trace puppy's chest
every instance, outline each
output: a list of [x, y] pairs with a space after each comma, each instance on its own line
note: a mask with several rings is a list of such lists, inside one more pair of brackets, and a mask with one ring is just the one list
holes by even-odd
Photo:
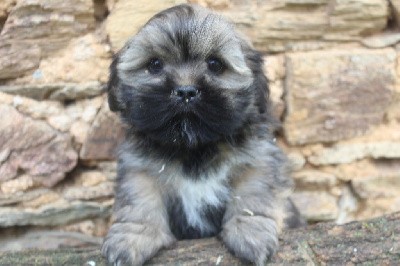
[[179, 239], [189, 239], [212, 236], [220, 232], [222, 219], [225, 212], [225, 207], [230, 195], [230, 191], [227, 182], [226, 173], [218, 173], [221, 175], [215, 176], [211, 176], [204, 180], [193, 180], [185, 178], [181, 179], [175, 191], [167, 196], [167, 207], [171, 231]]

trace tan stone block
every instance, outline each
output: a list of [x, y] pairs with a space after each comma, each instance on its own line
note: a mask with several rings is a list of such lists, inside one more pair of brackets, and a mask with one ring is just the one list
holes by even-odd
[[264, 58], [264, 72], [268, 80], [269, 84], [269, 90], [270, 92], [269, 97], [272, 102], [273, 106], [273, 112], [276, 117], [279, 118], [281, 117], [284, 111], [285, 107], [283, 100], [283, 79], [285, 75], [284, 56], [280, 55], [275, 56], [268, 56]]
[[103, 87], [101, 83], [97, 81], [90, 81], [92, 82], [76, 83], [61, 83], [39, 84], [31, 84], [17, 85], [0, 85], [0, 92], [32, 98], [38, 100], [48, 99], [49, 100], [57, 100], [61, 101], [82, 99], [87, 97], [91, 97], [100, 95], [104, 92]]
[[39, 65], [42, 52], [39, 46], [34, 44], [18, 43], [5, 43], [0, 36], [0, 80], [3, 79], [17, 78], [23, 75], [27, 72], [32, 71], [38, 67]]
[[303, 50], [318, 49], [329, 46], [329, 42], [342, 42], [357, 41], [366, 35], [379, 32], [385, 28], [389, 15], [388, 3], [384, 0], [360, 1], [344, 1], [310, 0], [299, 1], [287, 0], [277, 0], [275, 1], [231, 1], [227, 7], [219, 10], [226, 16], [236, 23], [239, 28], [248, 35], [258, 49], [271, 52], [280, 52], [288, 50], [295, 50], [299, 49]]
[[305, 164], [306, 161], [304, 156], [301, 153], [297, 152], [291, 152], [287, 154], [287, 156], [291, 165], [291, 169], [295, 171], [302, 169]]
[[52, 116], [56, 116], [60, 115], [63, 111], [63, 106], [60, 102], [52, 101], [38, 101], [28, 98], [17, 96], [10, 96], [12, 99], [11, 105], [13, 106], [20, 112], [35, 119], [44, 119], [48, 118]]
[[280, 80], [284, 79], [284, 78], [286, 74], [285, 61], [285, 57], [282, 55], [272, 55], [264, 57], [264, 72], [267, 77], [269, 81], [273, 81]]
[[192, 3], [200, 5], [208, 8], [217, 10], [224, 9], [225, 9], [231, 6], [231, 0], [188, 0], [189, 3]]
[[5, 159], [0, 166], [0, 181], [7, 181], [19, 176], [21, 171], [32, 177], [35, 183], [47, 186], [53, 186], [65, 177], [65, 173], [71, 171], [75, 166], [77, 162], [77, 154], [71, 145], [70, 137], [65, 134], [61, 134], [57, 131], [51, 128], [45, 121], [35, 120], [21, 114], [12, 106], [0, 104], [0, 115], [2, 118], [0, 125], [0, 151], [8, 150], [9, 154]]
[[381, 34], [378, 35], [374, 35], [366, 38], [361, 41], [363, 45], [369, 48], [382, 48], [395, 45], [396, 43], [400, 42], [400, 33], [394, 32], [390, 32]]
[[77, 121], [72, 124], [70, 129], [70, 133], [76, 143], [83, 144], [87, 137], [88, 133], [90, 129], [90, 125], [88, 123], [81, 121]]
[[55, 47], [50, 47], [53, 45], [60, 45], [62, 41], [67, 41], [73, 36], [78, 36], [94, 28], [95, 21], [93, 5], [92, 1], [70, 0], [18, 0], [17, 5], [12, 8], [3, 30], [1, 38], [8, 40], [32, 40], [41, 45], [44, 50], [54, 51]]
[[39, 207], [47, 205], [47, 204], [55, 202], [61, 199], [60, 195], [57, 193], [53, 191], [49, 191], [49, 192], [42, 194], [35, 198], [31, 200], [27, 201], [23, 201], [21, 204], [22, 207], [29, 208], [39, 208]]
[[111, 198], [114, 194], [114, 183], [112, 182], [104, 182], [102, 183], [88, 187], [67, 187], [62, 193], [64, 198], [70, 201], [73, 200], [92, 200], [104, 198]]
[[[104, 237], [107, 233], [110, 226], [107, 218], [98, 218], [94, 219], [86, 220], [70, 224], [63, 226], [58, 227], [58, 229], [62, 231], [73, 232], [78, 232], [82, 233], [86, 236], [93, 236]], [[100, 239], [96, 242], [100, 244], [102, 243], [101, 239]]]
[[[16, 0], [2, 0], [0, 3], [0, 19], [3, 18], [5, 18], [11, 10], [12, 7], [16, 4]], [[0, 29], [1, 31], [1, 27]]]
[[1, 183], [0, 186], [1, 191], [5, 194], [13, 194], [20, 191], [25, 191], [30, 188], [34, 186], [34, 182], [32, 177], [28, 175], [22, 175], [17, 178]]
[[367, 200], [363, 202], [364, 207], [357, 213], [356, 213], [354, 218], [357, 220], [362, 220], [369, 219], [387, 214], [396, 212], [400, 211], [400, 197], [395, 197], [393, 198], [383, 198]]
[[49, 124], [50, 125], [54, 128], [58, 130], [63, 132], [67, 132], [70, 128], [73, 122], [71, 118], [68, 116], [64, 114], [59, 114], [61, 115], [52, 116], [47, 120]]
[[88, 99], [83, 99], [75, 102], [66, 106], [65, 109], [65, 113], [69, 116], [75, 121], [79, 120], [83, 120], [84, 122], [91, 123], [93, 122], [103, 103], [105, 98], [103, 96], [99, 96], [94, 98]]
[[118, 0], [115, 4], [110, 14], [107, 18], [106, 25], [106, 30], [108, 34], [110, 42], [114, 51], [116, 51], [120, 49], [130, 37], [137, 33], [140, 28], [155, 14], [162, 10], [177, 4], [187, 2], [182, 0], [150, 0], [144, 1]]
[[94, 12], [92, 1], [68, 0], [19, 0], [15, 6], [11, 9], [1, 34], [0, 39], [0, 79], [6, 79], [19, 77], [30, 72], [38, 67], [40, 59], [66, 46], [69, 42], [71, 38], [81, 35], [93, 29], [95, 25]]
[[400, 141], [376, 141], [378, 142], [364, 143], [355, 143], [346, 145], [341, 143], [331, 148], [324, 149], [320, 154], [317, 154], [308, 158], [308, 161], [315, 165], [337, 164], [341, 164], [348, 163], [365, 158], [386, 158], [391, 159], [400, 158]]
[[13, 104], [14, 96], [6, 93], [4, 93], [0, 91], [0, 104], [12, 105]]
[[296, 188], [303, 189], [309, 189], [307, 190], [315, 189], [324, 190], [329, 189], [339, 184], [337, 177], [331, 173], [316, 170], [308, 169], [302, 169], [304, 170], [297, 171], [292, 174], [296, 184]]
[[[93, 81], [99, 81], [103, 83], [107, 82], [108, 76], [108, 70], [111, 60], [110, 48], [107, 44], [102, 44], [99, 39], [92, 34], [87, 35], [70, 40], [67, 47], [59, 51], [55, 54], [42, 60], [36, 72], [37, 74], [40, 73], [40, 78], [36, 78], [32, 77], [31, 80], [25, 80], [25, 82], [42, 83], [48, 83], [63, 82], [74, 83], [76, 82], [81, 83]], [[52, 96], [56, 98], [60, 97]]]
[[346, 0], [344, 1], [337, 1], [332, 5], [330, 5], [329, 11], [329, 32], [325, 34], [324, 39], [341, 39], [345, 40], [349, 38], [361, 36], [379, 32], [385, 28], [386, 26], [389, 15], [389, 9], [386, 1], [379, 0], [359, 1], [350, 1]]
[[328, 193], [324, 191], [297, 191], [292, 195], [292, 199], [294, 203], [298, 208], [301, 214], [309, 221], [323, 221], [334, 220], [337, 218], [338, 214], [337, 198]]
[[388, 125], [382, 125], [375, 128], [366, 135], [339, 142], [329, 147], [325, 147], [314, 150], [311, 155], [307, 157], [308, 162], [317, 165], [342, 164], [348, 163], [366, 158], [372, 158], [377, 159], [381, 158], [392, 159], [400, 158], [400, 124], [395, 123]]
[[76, 179], [75, 180], [76, 185], [86, 187], [94, 186], [99, 184], [107, 180], [107, 178], [102, 172], [94, 170], [90, 170], [92, 171], [82, 171], [75, 177], [70, 177], [72, 178]]
[[[359, 161], [348, 164], [343, 164], [331, 166], [320, 167], [320, 170], [334, 175], [339, 179], [346, 182], [352, 181], [350, 182], [361, 186], [365, 183], [372, 182], [370, 183], [379, 182], [380, 179], [383, 183], [383, 184], [393, 182], [399, 177], [400, 173], [400, 160], [367, 160], [367, 159]], [[382, 192], [380, 187], [369, 186], [367, 188], [369, 192], [363, 193], [361, 189], [360, 192], [363, 196], [368, 197], [370, 191], [371, 192], [371, 196], [375, 194], [376, 196]], [[371, 189], [375, 189], [375, 192], [371, 191]], [[397, 189], [396, 186], [393, 188]], [[388, 195], [391, 196], [390, 192]]]
[[59, 201], [48, 204], [35, 209], [29, 208], [0, 207], [0, 226], [3, 227], [33, 225], [48, 226], [61, 225], [95, 217], [104, 217], [109, 216], [111, 212], [111, 208], [113, 204], [113, 199], [100, 202], [89, 202], [75, 201], [71, 202], [63, 201]]
[[71, 224], [70, 225], [62, 226], [61, 229], [66, 231], [69, 232], [78, 232], [82, 233], [86, 235], [93, 236], [95, 232], [95, 224], [94, 222], [90, 220], [80, 222]]
[[80, 158], [84, 160], [110, 160], [115, 159], [116, 155], [116, 150], [123, 139], [125, 131], [121, 122], [117, 114], [113, 113], [109, 110], [108, 106], [104, 106], [99, 112], [93, 123], [85, 141], [80, 152]]
[[[400, 171], [394, 172], [391, 176], [381, 177], [372, 176], [368, 176], [362, 179], [358, 179], [352, 180], [352, 186], [357, 195], [364, 199], [388, 198], [395, 197], [400, 197]], [[398, 163], [400, 170], [400, 160]]]
[[336, 50], [289, 54], [287, 58], [286, 83], [286, 115], [284, 125], [285, 135], [290, 144], [294, 145], [321, 142], [330, 142], [348, 138], [363, 134], [369, 129], [382, 122], [386, 111], [391, 103], [395, 78], [395, 64], [396, 54], [393, 49], [371, 50], [358, 49], [350, 51], [342, 50]]

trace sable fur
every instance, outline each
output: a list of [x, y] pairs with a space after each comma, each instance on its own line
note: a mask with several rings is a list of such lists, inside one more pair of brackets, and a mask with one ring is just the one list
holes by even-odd
[[[231, 24], [218, 15], [206, 9], [192, 5], [179, 5], [155, 15], [118, 53], [111, 64], [108, 88], [110, 110], [120, 112], [122, 120], [128, 125], [126, 139], [119, 152], [115, 208], [115, 221], [104, 241], [102, 252], [109, 262], [119, 265], [140, 265], [150, 258], [159, 250], [180, 239], [207, 237], [217, 235], [234, 254], [243, 259], [261, 265], [275, 252], [278, 246], [278, 233], [284, 223], [295, 226], [301, 223], [298, 213], [289, 203], [287, 198], [291, 190], [292, 182], [288, 175], [285, 157], [273, 141], [274, 120], [269, 112], [268, 85], [262, 70], [262, 56], [236, 32]], [[176, 92], [184, 86], [191, 86], [195, 95], [185, 102]], [[208, 64], [213, 57], [223, 63], [224, 70], [221, 74], [212, 71]], [[148, 63], [157, 58], [163, 63], [162, 71], [153, 74]]]

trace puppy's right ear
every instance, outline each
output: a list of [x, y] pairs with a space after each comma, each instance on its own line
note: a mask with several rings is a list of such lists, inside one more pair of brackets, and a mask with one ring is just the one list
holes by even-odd
[[118, 53], [114, 55], [113, 60], [110, 66], [109, 71], [109, 79], [107, 84], [108, 100], [109, 106], [111, 110], [115, 112], [123, 110], [117, 96], [120, 84], [119, 85], [120, 81], [117, 70], [117, 66], [119, 59], [119, 53]]

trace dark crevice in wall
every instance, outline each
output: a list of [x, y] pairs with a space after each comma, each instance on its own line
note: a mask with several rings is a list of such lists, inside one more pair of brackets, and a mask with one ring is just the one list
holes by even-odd
[[106, 0], [93, 0], [94, 10], [94, 16], [97, 22], [101, 22], [106, 19], [107, 15], [108, 17], [109, 11], [107, 5]]
[[8, 17], [0, 17], [0, 33], [1, 33], [7, 18]]
[[391, 31], [400, 31], [400, 18], [396, 16], [396, 11], [393, 5], [390, 0], [388, 1], [389, 9], [389, 13], [390, 13], [388, 21], [386, 26], [386, 30]]

